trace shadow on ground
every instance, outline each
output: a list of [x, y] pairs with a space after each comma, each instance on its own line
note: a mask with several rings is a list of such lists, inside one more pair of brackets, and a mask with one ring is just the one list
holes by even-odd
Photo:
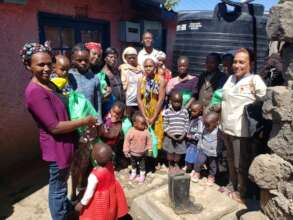
[[13, 205], [23, 199], [45, 186], [48, 182], [48, 169], [46, 163], [41, 161], [34, 161], [23, 165], [23, 164], [16, 168], [9, 171], [4, 175], [1, 175], [0, 180], [0, 219], [4, 219], [12, 215], [14, 210]]

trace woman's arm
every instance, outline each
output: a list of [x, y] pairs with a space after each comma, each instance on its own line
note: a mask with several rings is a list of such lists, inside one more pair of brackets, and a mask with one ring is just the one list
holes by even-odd
[[58, 134], [69, 133], [80, 127], [85, 126], [90, 126], [95, 124], [96, 123], [96, 119], [94, 117], [90, 116], [81, 119], [70, 121], [59, 121], [53, 108], [48, 96], [41, 90], [35, 89], [37, 90], [33, 90], [27, 98], [27, 103], [29, 111], [34, 115], [38, 122], [39, 123], [45, 127], [50, 133], [54, 134]]
[[166, 84], [165, 79], [164, 81], [163, 77], [160, 77], [160, 81], [159, 94], [159, 98], [157, 103], [155, 107], [154, 115], [153, 116], [151, 119], [151, 124], [153, 124], [157, 118], [162, 108], [163, 103], [165, 98]]
[[137, 100], [138, 106], [140, 111], [146, 119], [147, 119], [147, 118], [144, 107], [143, 102], [141, 96], [141, 80], [139, 80], [137, 86]]

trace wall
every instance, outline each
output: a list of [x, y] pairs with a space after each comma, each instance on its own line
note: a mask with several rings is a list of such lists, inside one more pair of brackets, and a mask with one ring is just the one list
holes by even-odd
[[[132, 9], [130, 0], [109, 0], [105, 1], [97, 0], [83, 0], [85, 1], [73, 0], [60, 1], [56, 0], [28, 0], [26, 5], [20, 5], [0, 3], [0, 40], [1, 44], [0, 57], [0, 115], [2, 116], [0, 126], [0, 175], [11, 170], [10, 168], [39, 157], [38, 138], [38, 132], [36, 127], [30, 116], [25, 108], [23, 100], [23, 96], [25, 88], [30, 79], [30, 73], [25, 70], [20, 62], [19, 51], [25, 42], [39, 42], [37, 14], [39, 11], [57, 14], [75, 16], [75, 7], [88, 5], [88, 17], [96, 19], [103, 19], [111, 22], [111, 45], [121, 50], [122, 45], [119, 39], [119, 20], [137, 20], [145, 18], [160, 20], [160, 18], [155, 10], [146, 12]], [[167, 45], [173, 45], [175, 35], [175, 22], [166, 22], [167, 28], [174, 28], [168, 35], [168, 40]], [[168, 63], [170, 66], [172, 49], [167, 49], [170, 56]]]

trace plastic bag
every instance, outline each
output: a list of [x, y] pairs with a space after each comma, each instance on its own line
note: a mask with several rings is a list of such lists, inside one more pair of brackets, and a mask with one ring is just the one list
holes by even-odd
[[99, 72], [96, 76], [98, 77], [100, 85], [100, 90], [103, 96], [105, 94], [108, 86], [106, 79], [106, 74], [103, 72]]
[[186, 105], [190, 100], [192, 97], [192, 92], [190, 91], [185, 90], [180, 94], [182, 94], [182, 98], [183, 102], [182, 100], [182, 106], [186, 106]]
[[155, 158], [157, 158], [158, 154], [158, 140], [156, 136], [152, 127], [149, 127], [148, 129], [151, 135], [152, 143], [152, 156]]
[[222, 89], [219, 89], [217, 90], [213, 93], [211, 101], [211, 105], [214, 106], [220, 104], [221, 104], [222, 100]]
[[57, 78], [51, 78], [50, 80], [61, 90], [63, 89], [68, 82], [69, 81], [65, 79], [60, 77], [55, 77]]
[[132, 126], [132, 124], [128, 117], [124, 117], [126, 118], [123, 118], [122, 123], [122, 131], [125, 138], [129, 130]]
[[[69, 115], [71, 120], [74, 120], [83, 118], [87, 116], [91, 116], [96, 117], [97, 115], [97, 113], [92, 104], [86, 99], [84, 95], [79, 93], [75, 91], [70, 91], [68, 98], [69, 98], [68, 105]], [[85, 126], [77, 129], [80, 135], [82, 135], [84, 132], [86, 128], [86, 126]]]

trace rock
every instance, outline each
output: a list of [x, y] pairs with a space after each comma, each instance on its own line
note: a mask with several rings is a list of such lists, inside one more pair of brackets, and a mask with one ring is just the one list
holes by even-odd
[[262, 190], [261, 193], [261, 208], [265, 215], [269, 217], [270, 219], [285, 220], [293, 220], [293, 203], [276, 190], [269, 190], [271, 191], [266, 190]]
[[260, 211], [250, 211], [252, 212], [248, 212], [242, 215], [241, 214], [240, 220], [269, 220], [268, 217], [267, 217]]
[[277, 189], [278, 183], [283, 180], [288, 180], [292, 175], [293, 171], [293, 167], [291, 164], [284, 160], [280, 157], [274, 154], [272, 155], [267, 154], [263, 154], [256, 157], [253, 161], [249, 169], [249, 175], [250, 179], [256, 183], [261, 189]]
[[288, 1], [281, 4], [275, 6], [271, 9], [270, 14], [268, 18], [266, 29], [268, 34], [268, 37], [272, 40], [284, 41], [293, 43], [293, 28], [292, 30], [293, 24], [293, 2], [289, 1]]
[[[286, 43], [283, 48], [282, 50], [282, 54], [283, 70], [283, 77], [286, 81], [293, 80], [293, 44]], [[291, 29], [293, 29], [292, 26]]]
[[278, 186], [278, 191], [279, 191], [288, 199], [292, 202], [293, 205], [293, 180], [290, 182], [280, 182]]
[[274, 123], [270, 135], [270, 140], [268, 141], [268, 145], [272, 152], [276, 154], [285, 160], [289, 161], [292, 165], [293, 163], [293, 126], [292, 122], [282, 122], [278, 123]]

